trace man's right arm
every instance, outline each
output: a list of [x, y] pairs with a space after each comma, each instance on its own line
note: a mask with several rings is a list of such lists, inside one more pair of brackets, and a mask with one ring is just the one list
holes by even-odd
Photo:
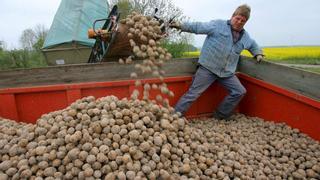
[[212, 21], [208, 22], [200, 22], [184, 23], [178, 24], [180, 23], [176, 23], [175, 26], [171, 26], [174, 27], [181, 30], [181, 31], [193, 33], [198, 34], [211, 34], [213, 33], [216, 26], [216, 22], [215, 21]]

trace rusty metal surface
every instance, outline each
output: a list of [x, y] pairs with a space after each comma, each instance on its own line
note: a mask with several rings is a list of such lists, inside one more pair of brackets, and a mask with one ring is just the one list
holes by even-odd
[[[92, 64], [87, 64], [69, 65], [48, 67], [44, 68], [24, 69], [18, 70], [0, 71], [0, 89], [4, 88], [27, 87], [43, 85], [48, 85], [67, 84], [89, 82], [100, 82], [121, 80], [125, 80], [130, 79], [130, 73], [135, 70], [134, 63], [129, 65], [124, 65], [117, 62], [104, 62], [106, 63]], [[166, 77], [183, 76], [187, 75], [191, 75], [195, 72], [197, 59], [175, 59], [168, 62], [162, 68], [166, 71]], [[140, 78], [155, 78], [150, 75], [143, 75], [138, 73]]]

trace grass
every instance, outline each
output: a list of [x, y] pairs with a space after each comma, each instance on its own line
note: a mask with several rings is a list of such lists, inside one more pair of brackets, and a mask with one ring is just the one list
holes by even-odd
[[308, 68], [304, 67], [303, 68], [301, 67], [297, 67], [297, 68], [308, 71], [320, 74], [320, 68], [318, 67], [312, 68], [314, 67], [306, 67]]

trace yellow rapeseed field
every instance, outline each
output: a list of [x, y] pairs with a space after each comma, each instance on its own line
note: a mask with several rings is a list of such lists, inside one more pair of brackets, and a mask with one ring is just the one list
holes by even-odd
[[[296, 46], [292, 47], [269, 47], [263, 48], [263, 51], [267, 60], [278, 61], [304, 60], [306, 61], [310, 60], [315, 61], [320, 61], [320, 46]], [[185, 57], [198, 57], [200, 53], [201, 52], [197, 51], [195, 52], [188, 52], [184, 53]], [[242, 55], [246, 56], [250, 56], [252, 55], [246, 50], [242, 52]]]
[[[266, 56], [266, 59], [275, 60], [281, 60], [300, 59], [320, 59], [320, 46], [302, 46], [300, 47], [273, 47], [263, 48], [263, 51]], [[243, 51], [242, 54], [243, 55], [252, 55], [247, 51]]]
[[[293, 47], [269, 47], [263, 48], [263, 53], [264, 51], [265, 58], [267, 61], [271, 61], [279, 63], [292, 64], [301, 64], [316, 65], [318, 66], [310, 67], [304, 67], [302, 66], [298, 68], [308, 71], [311, 71], [316, 73], [320, 73], [320, 46], [295, 46]], [[197, 52], [188, 52], [184, 53], [184, 57], [199, 57], [200, 53], [200, 51], [195, 51]], [[249, 56], [252, 57], [252, 56], [249, 52], [245, 50], [241, 54], [245, 56]]]

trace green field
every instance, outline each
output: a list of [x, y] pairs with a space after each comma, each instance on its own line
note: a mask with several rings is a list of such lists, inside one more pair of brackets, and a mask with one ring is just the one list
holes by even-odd
[[304, 68], [306, 67], [301, 67], [298, 69], [303, 69], [303, 70], [312, 72], [317, 73], [319, 73], [320, 75], [320, 67], [312, 67]]

